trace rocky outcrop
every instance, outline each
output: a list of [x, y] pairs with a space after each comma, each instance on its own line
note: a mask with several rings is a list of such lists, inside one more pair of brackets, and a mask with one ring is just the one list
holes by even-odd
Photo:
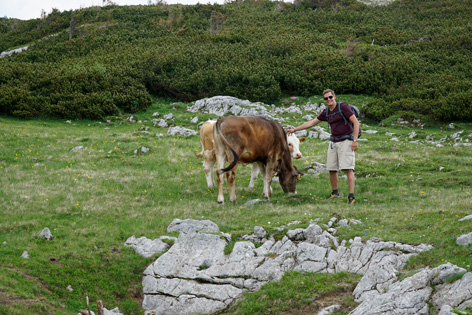
[[[386, 242], [374, 238], [365, 242], [358, 236], [352, 240], [339, 242], [338, 238], [323, 229], [316, 223], [311, 224], [305, 229], [300, 228], [288, 231], [281, 240], [276, 240], [260, 227], [255, 227], [255, 233], [235, 243], [230, 254], [224, 254], [230, 236], [222, 234], [217, 225], [210, 221], [184, 220], [174, 220], [167, 231], [179, 231], [180, 235], [173, 246], [145, 270], [143, 282], [144, 297], [143, 307], [148, 314], [210, 314], [225, 308], [240, 297], [243, 292], [254, 292], [267, 282], [280, 280], [286, 271], [317, 272], [333, 273], [343, 271], [364, 275], [353, 292], [355, 299], [361, 303], [351, 314], [428, 314], [430, 303], [439, 308], [445, 305], [463, 308], [472, 304], [471, 286], [472, 273], [466, 273], [461, 279], [451, 283], [447, 283], [451, 276], [461, 275], [466, 270], [447, 263], [437, 268], [421, 270], [411, 277], [398, 281], [398, 271], [402, 269], [409, 258], [432, 247], [428, 245], [415, 246], [393, 242]], [[335, 232], [334, 225], [342, 223], [334, 218], [330, 221], [329, 230]], [[358, 221], [343, 220], [342, 225], [358, 224]], [[256, 247], [250, 240], [263, 242], [261, 247]]]
[[[429, 303], [440, 309], [444, 306], [455, 307], [461, 309], [472, 305], [472, 272], [467, 273], [464, 269], [448, 263], [433, 269], [426, 268], [421, 270], [412, 276], [401, 281], [393, 283], [385, 288], [385, 293], [367, 299], [353, 311], [349, 315], [381, 314], [385, 315], [392, 314], [430, 314]], [[457, 275], [464, 275], [461, 279], [451, 283], [448, 280]], [[436, 286], [434, 290], [432, 286]]]
[[269, 112], [265, 104], [259, 102], [253, 103], [247, 100], [242, 100], [234, 97], [228, 96], [214, 96], [214, 97], [202, 99], [197, 101], [192, 105], [187, 108], [188, 111], [193, 112], [201, 112], [214, 114], [218, 116], [222, 116], [229, 114], [240, 116], [251, 115], [259, 115], [274, 119], [274, 118]]

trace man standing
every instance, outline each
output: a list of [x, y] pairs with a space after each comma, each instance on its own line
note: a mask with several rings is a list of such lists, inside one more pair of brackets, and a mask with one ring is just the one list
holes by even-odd
[[341, 102], [337, 103], [335, 94], [333, 90], [328, 89], [323, 92], [324, 103], [329, 107], [314, 119], [306, 122], [295, 128], [285, 130], [289, 135], [297, 131], [307, 129], [315, 126], [322, 121], [327, 121], [331, 127], [331, 133], [330, 142], [327, 154], [327, 169], [329, 172], [332, 192], [328, 199], [339, 198], [338, 181], [338, 169], [346, 171], [349, 190], [348, 203], [352, 205], [355, 201], [354, 193], [355, 181], [354, 171], [355, 167], [355, 152], [358, 148], [359, 122], [348, 104]]

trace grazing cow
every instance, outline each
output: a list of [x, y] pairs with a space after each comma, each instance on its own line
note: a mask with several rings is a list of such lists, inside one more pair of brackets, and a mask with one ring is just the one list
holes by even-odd
[[[298, 138], [293, 134], [289, 135], [291, 136], [287, 136], [287, 141], [292, 159], [299, 159], [302, 157], [302, 153], [300, 151], [300, 144], [304, 142], [305, 141], [305, 137]], [[254, 163], [251, 172], [251, 177], [250, 182], [248, 188], [253, 189], [255, 181], [259, 173], [259, 167], [255, 164]], [[299, 173], [299, 174], [301, 178], [302, 173]]]
[[214, 137], [213, 136], [213, 128], [216, 122], [215, 120], [209, 120], [202, 125], [200, 129], [200, 138], [202, 146], [202, 150], [201, 153], [197, 154], [197, 158], [201, 158], [204, 157], [203, 165], [208, 187], [209, 188], [213, 188], [215, 185], [213, 173], [213, 168], [216, 160], [213, 142]]
[[[208, 120], [200, 127], [200, 138], [202, 147], [202, 151], [196, 155], [200, 160], [203, 156], [204, 158], [203, 166], [207, 182], [208, 189], [215, 187], [214, 174], [213, 170], [216, 160], [213, 141], [213, 128], [217, 120]], [[293, 159], [299, 159], [303, 156], [299, 148], [301, 143], [305, 141], [305, 137], [298, 138], [292, 133], [287, 139], [291, 155]], [[259, 173], [259, 168], [257, 164], [252, 164], [251, 177], [248, 188], [253, 189], [255, 181]]]
[[[256, 163], [259, 167], [264, 184], [263, 195], [269, 199], [271, 193], [270, 186], [274, 169], [278, 172], [279, 182], [282, 188], [285, 193], [296, 193], [296, 185], [298, 173], [292, 165], [292, 162], [286, 134], [280, 124], [259, 116], [244, 116], [240, 117], [230, 116], [218, 119], [213, 129], [214, 135], [214, 146], [218, 170], [217, 175], [219, 190], [218, 199], [218, 203], [224, 203], [223, 189], [224, 177], [224, 173], [228, 172], [226, 175], [227, 178], [231, 202], [236, 201], [235, 186], [235, 180], [238, 164]], [[231, 163], [224, 169], [225, 161]]]

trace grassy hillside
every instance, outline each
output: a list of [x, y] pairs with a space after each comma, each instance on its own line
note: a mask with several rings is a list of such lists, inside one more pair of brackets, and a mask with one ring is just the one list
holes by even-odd
[[[243, 234], [251, 234], [256, 224], [274, 233], [275, 228], [296, 220], [303, 222], [290, 228], [307, 227], [312, 219], [320, 219], [319, 224], [327, 223], [333, 215], [360, 220], [363, 224], [337, 230], [341, 240], [361, 236], [364, 241], [372, 237], [411, 244], [428, 243], [435, 248], [411, 259], [404, 272], [409, 273], [426, 266], [434, 267], [447, 261], [471, 271], [472, 261], [470, 246], [459, 246], [454, 242], [458, 236], [472, 232], [472, 221], [457, 221], [471, 213], [472, 146], [455, 147], [452, 135], [461, 131], [462, 141], [472, 141], [472, 124], [455, 122], [455, 130], [428, 120], [398, 124], [396, 115], [380, 124], [366, 119], [361, 121], [364, 130], [377, 130], [376, 134], [364, 134], [357, 154], [356, 177], [356, 204], [350, 206], [346, 204], [347, 182], [340, 179], [340, 190], [344, 198], [330, 202], [324, 200], [330, 193], [328, 174], [305, 175], [297, 186], [298, 195], [284, 195], [279, 184], [273, 183], [272, 201], [249, 206], [246, 201], [261, 197], [262, 183], [259, 179], [254, 190], [246, 189], [250, 176], [250, 167], [238, 168], [236, 203], [217, 204], [217, 192], [207, 188], [201, 161], [194, 157], [201, 148], [198, 136], [155, 136], [160, 133], [167, 135], [167, 129], [154, 126], [152, 120], [156, 111], [162, 116], [171, 113], [175, 115], [174, 125], [197, 130], [197, 126], [189, 121], [197, 115], [200, 122], [216, 115], [186, 112], [188, 104], [156, 98], [147, 110], [133, 116], [142, 123], [129, 123], [126, 116], [107, 117], [109, 121], [33, 119], [27, 121], [9, 117], [0, 117], [0, 216], [0, 314], [77, 314], [78, 309], [86, 309], [85, 296], [89, 296], [93, 310], [96, 300], [100, 299], [108, 309], [118, 306], [124, 314], [141, 314], [142, 290], [142, 273], [156, 258], [143, 258], [123, 244], [132, 235], [153, 239], [167, 234], [166, 228], [174, 218], [209, 219], [218, 224], [222, 231], [232, 234], [234, 239]], [[280, 283], [266, 286], [257, 294], [248, 296], [225, 314], [260, 314], [264, 310], [271, 314], [300, 314], [310, 310], [315, 314], [324, 301], [343, 305], [341, 314], [346, 314], [356, 306], [351, 293], [359, 278], [350, 274], [322, 275], [288, 273]], [[325, 163], [326, 142], [310, 138], [300, 147], [304, 157], [294, 163], [303, 173], [314, 162]], [[321, 102], [319, 95], [308, 98], [283, 99], [278, 106]], [[373, 101], [369, 98], [348, 95], [338, 95], [338, 99], [360, 104]], [[285, 114], [286, 124], [299, 125], [307, 111], [303, 115]], [[45, 226], [51, 230], [53, 238], [50, 242], [37, 237]], [[141, 146], [149, 147], [151, 152], [141, 155], [133, 152]], [[24, 250], [29, 253], [30, 259], [20, 257]], [[441, 140], [442, 146], [427, 142]], [[393, 142], [391, 133], [401, 141]], [[412, 130], [418, 135], [410, 139]], [[84, 148], [72, 152], [78, 145]]]
[[314, 95], [329, 87], [340, 93], [376, 96], [376, 101], [367, 105], [364, 111], [367, 116], [378, 121], [397, 114], [407, 118], [422, 115], [445, 121], [470, 121], [472, 117], [472, 34], [470, 22], [472, 0], [396, 1], [387, 6], [368, 6], [353, 0], [336, 1], [316, 0], [301, 0], [294, 3], [249, 0], [229, 2], [223, 5], [200, 5], [189, 6], [160, 4], [156, 5], [123, 7], [113, 5], [61, 12], [55, 10], [43, 18], [27, 21], [0, 19], [0, 51], [31, 44], [27, 52], [0, 59], [0, 113], [22, 118], [47, 117], [98, 119], [123, 112], [133, 113], [145, 110], [151, 103], [150, 94], [172, 98], [177, 101], [189, 101], [216, 95], [229, 95], [253, 101], [275, 102], [285, 95]]

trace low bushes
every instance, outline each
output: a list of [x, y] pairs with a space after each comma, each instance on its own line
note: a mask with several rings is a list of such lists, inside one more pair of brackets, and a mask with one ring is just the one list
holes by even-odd
[[[191, 101], [216, 95], [227, 95], [271, 104], [286, 94], [306, 96], [319, 94], [326, 88], [334, 89], [338, 94], [372, 95], [376, 97], [375, 103], [369, 104], [364, 111], [368, 117], [379, 120], [398, 112], [415, 112], [442, 120], [470, 120], [472, 83], [471, 38], [469, 26], [462, 22], [472, 15], [472, 6], [462, 6], [462, 1], [443, 0], [432, 3], [423, 1], [395, 2], [388, 6], [367, 6], [355, 1], [298, 1], [293, 4], [259, 0], [246, 0], [217, 5], [173, 6], [163, 4], [144, 6], [106, 6], [63, 12], [54, 11], [43, 19], [26, 23], [16, 22], [18, 26], [8, 19], [0, 19], [0, 31], [7, 33], [0, 40], [0, 48], [10, 44], [25, 44], [37, 40], [26, 52], [0, 60], [1, 103], [0, 113], [22, 117], [33, 117], [39, 115], [86, 118], [99, 118], [118, 111], [133, 112], [145, 110], [150, 104], [149, 94], [164, 96], [183, 101]], [[55, 33], [45, 39], [39, 30]], [[67, 28], [65, 20], [75, 25], [72, 31]], [[24, 41], [12, 40], [16, 35]]]

